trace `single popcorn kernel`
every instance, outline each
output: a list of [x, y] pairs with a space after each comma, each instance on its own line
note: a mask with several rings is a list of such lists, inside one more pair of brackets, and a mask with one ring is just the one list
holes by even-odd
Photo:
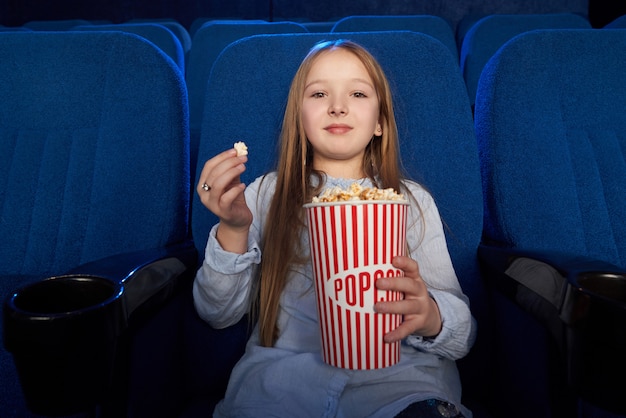
[[243, 156], [248, 155], [248, 148], [244, 142], [239, 141], [234, 144], [234, 149], [236, 150], [237, 154], [237, 156]]
[[391, 188], [385, 189], [381, 189], [374, 187], [364, 187], [357, 183], [352, 183], [346, 191], [337, 186], [325, 189], [319, 196], [313, 197], [312, 202], [315, 203], [321, 203], [347, 201], [370, 201], [374, 200], [399, 201], [404, 201], [405, 199], [403, 194], [398, 193]]

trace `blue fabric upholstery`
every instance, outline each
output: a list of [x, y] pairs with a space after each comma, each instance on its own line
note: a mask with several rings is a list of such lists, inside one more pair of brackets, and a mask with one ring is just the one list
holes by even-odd
[[186, 223], [188, 198], [185, 178], [188, 128], [186, 107], [180, 105], [186, 98], [184, 82], [179, 71], [154, 47], [136, 36], [114, 33], [74, 33], [63, 34], [2, 33], [1, 89], [2, 95], [0, 117], [2, 153], [0, 166], [2, 214], [0, 249], [0, 274], [44, 274], [60, 271], [110, 254], [112, 244], [125, 251], [161, 246], [180, 241], [187, 235], [180, 227]]
[[471, 12], [462, 17], [459, 21], [456, 26], [455, 37], [458, 51], [459, 49], [459, 55], [461, 50], [463, 41], [467, 33], [475, 23], [487, 15], [485, 13]]
[[619, 29], [626, 28], [626, 15], [623, 15], [618, 17], [604, 26], [604, 28], [609, 29]]
[[152, 19], [146, 18], [143, 19], [138, 18], [134, 19], [130, 19], [125, 23], [153, 23], [158, 24], [164, 26], [174, 33], [180, 42], [185, 56], [191, 48], [191, 37], [188, 31], [182, 24], [175, 20], [171, 19], [162, 19], [156, 18]]
[[[187, 99], [183, 77], [172, 61], [150, 43], [137, 36], [119, 32], [33, 32], [0, 33], [0, 222], [0, 297], [3, 301], [17, 288], [47, 276], [61, 274], [80, 265], [120, 253], [160, 248], [184, 242], [188, 236], [189, 190]], [[0, 415], [7, 417], [27, 416], [9, 355], [0, 343]]]
[[[626, 268], [626, 212], [622, 200], [626, 190], [626, 85], [623, 80], [626, 69], [626, 30], [561, 29], [532, 31], [518, 36], [507, 43], [488, 61], [480, 78], [476, 99], [475, 124], [480, 153], [485, 201], [485, 241], [516, 249], [570, 254], [579, 259], [588, 257]], [[510, 341], [522, 376], [534, 376], [535, 385], [547, 386], [550, 380], [537, 371], [537, 358], [549, 358], [547, 344], [539, 329], [520, 337], [516, 320], [511, 319], [506, 325], [505, 319], [515, 308], [503, 306], [508, 312], [499, 314], [504, 332], [512, 330]], [[551, 409], [546, 395], [555, 396], [548, 386], [542, 396], [529, 395], [524, 389], [517, 391], [517, 381], [510, 391], [525, 409], [526, 416], [557, 416], [561, 411]], [[576, 416], [598, 417], [598, 413], [582, 414]]]
[[331, 32], [336, 22], [334, 21], [325, 21], [321, 22], [303, 22], [302, 25], [307, 28], [308, 31], [312, 33], [326, 33]]
[[88, 31], [97, 31], [116, 30], [135, 34], [140, 36], [151, 42], [169, 56], [180, 69], [183, 74], [185, 70], [185, 52], [178, 37], [168, 28], [164, 24], [156, 23], [139, 22], [135, 23], [109, 24], [87, 25], [78, 25], [71, 30]]
[[206, 84], [214, 62], [223, 49], [232, 42], [247, 36], [258, 34], [297, 33], [309, 32], [304, 26], [293, 22], [278, 22], [272, 23], [260, 21], [210, 21], [205, 23], [193, 33], [192, 46], [188, 56], [186, 79], [189, 95], [191, 142], [191, 151], [192, 161], [195, 161], [196, 152], [204, 104], [204, 96], [206, 89]]
[[508, 14], [488, 15], [477, 21], [465, 34], [460, 52], [460, 66], [467, 86], [470, 102], [474, 105], [478, 80], [484, 66], [489, 59], [502, 45], [515, 36], [524, 32], [537, 29], [548, 29], [571, 28], [587, 29], [592, 27], [585, 17], [572, 13], [556, 13], [554, 14]]
[[364, 16], [356, 15], [346, 17], [338, 20], [332, 28], [332, 32], [360, 32], [383, 31], [397, 31], [406, 30], [418, 32], [431, 36], [438, 40], [448, 47], [455, 58], [458, 59], [459, 54], [453, 29], [450, 23], [441, 17], [433, 15], [376, 15]]
[[187, 30], [183, 25], [176, 21], [167, 21], [160, 21], [162, 22], [155, 21], [154, 23], [160, 24], [164, 26], [171, 31], [178, 38], [180, 42], [185, 56], [190, 51], [192, 42], [190, 34]]
[[[289, 85], [298, 65], [311, 47], [319, 40], [343, 38], [354, 40], [368, 48], [379, 60], [386, 71], [393, 89], [404, 164], [410, 176], [426, 185], [432, 192], [447, 226], [449, 248], [462, 286], [472, 300], [472, 309], [480, 324], [479, 339], [472, 353], [460, 363], [468, 405], [475, 408], [477, 417], [482, 416], [476, 400], [487, 396], [486, 380], [479, 377], [488, 374], [486, 356], [489, 340], [487, 304], [477, 265], [476, 252], [482, 229], [482, 199], [478, 158], [467, 94], [456, 61], [443, 44], [422, 33], [402, 32], [266, 35], [257, 35], [235, 42], [225, 49], [216, 62], [208, 82], [198, 159], [197, 174], [207, 158], [231, 147], [235, 141], [245, 141], [249, 148], [249, 160], [242, 181], [248, 182], [272, 168]], [[195, 243], [202, 256], [209, 228], [216, 220], [194, 195], [192, 206], [192, 229]], [[197, 334], [195, 342], [211, 347], [220, 342], [206, 340]], [[232, 348], [222, 347], [223, 354], [231, 352]], [[200, 364], [206, 361], [205, 357], [197, 360]]]
[[489, 61], [481, 78], [476, 105], [476, 128], [481, 147], [486, 197], [486, 234], [489, 239], [511, 245], [529, 247], [540, 250], [557, 250], [595, 257], [626, 268], [626, 209], [620, 199], [626, 191], [626, 167], [624, 160], [626, 145], [626, 85], [623, 81], [626, 59], [621, 50], [626, 44], [626, 31], [556, 30], [534, 32], [515, 39]]

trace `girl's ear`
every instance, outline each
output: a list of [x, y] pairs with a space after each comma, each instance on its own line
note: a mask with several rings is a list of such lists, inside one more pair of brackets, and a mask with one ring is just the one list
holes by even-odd
[[382, 134], [382, 128], [380, 123], [377, 123], [376, 128], [374, 134], [376, 136], [381, 136]]

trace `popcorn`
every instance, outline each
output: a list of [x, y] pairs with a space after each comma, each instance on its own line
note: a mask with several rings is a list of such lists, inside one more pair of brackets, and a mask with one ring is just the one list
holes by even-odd
[[237, 154], [237, 156], [243, 156], [248, 155], [248, 148], [245, 143], [240, 141], [241, 142], [236, 142], [234, 145], [234, 149], [236, 150]]
[[404, 195], [396, 192], [393, 188], [381, 189], [374, 187], [365, 187], [355, 182], [350, 185], [349, 188], [345, 190], [337, 186], [325, 189], [319, 196], [313, 197], [312, 202], [315, 203], [335, 202], [344, 201], [370, 201], [374, 200], [397, 201], [405, 201]]

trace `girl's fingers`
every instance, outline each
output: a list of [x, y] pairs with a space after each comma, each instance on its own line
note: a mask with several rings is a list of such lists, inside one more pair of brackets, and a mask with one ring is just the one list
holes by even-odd
[[209, 173], [219, 164], [229, 158], [236, 156], [236, 151], [233, 149], [228, 149], [206, 161], [200, 174], [199, 179], [199, 184], [202, 185], [205, 181]]
[[247, 160], [246, 156], [237, 157], [235, 150], [229, 150], [220, 154], [206, 162], [200, 175], [197, 186], [197, 192], [201, 195], [207, 192], [205, 185], [207, 185], [211, 192], [216, 192], [217, 195], [221, 195], [226, 188], [232, 184], [245, 169], [244, 164]]
[[401, 269], [405, 273], [404, 277], [383, 278], [376, 280], [375, 284], [378, 289], [401, 292], [404, 294], [404, 299], [396, 301], [384, 301], [378, 302], [374, 305], [375, 311], [379, 313], [403, 315], [404, 319], [400, 326], [386, 334], [384, 338], [386, 342], [392, 342], [400, 340], [413, 333], [433, 335], [439, 332], [441, 325], [441, 319], [437, 305], [430, 296], [426, 285], [420, 276], [418, 263], [407, 257], [396, 257], [391, 261], [395, 267]]

